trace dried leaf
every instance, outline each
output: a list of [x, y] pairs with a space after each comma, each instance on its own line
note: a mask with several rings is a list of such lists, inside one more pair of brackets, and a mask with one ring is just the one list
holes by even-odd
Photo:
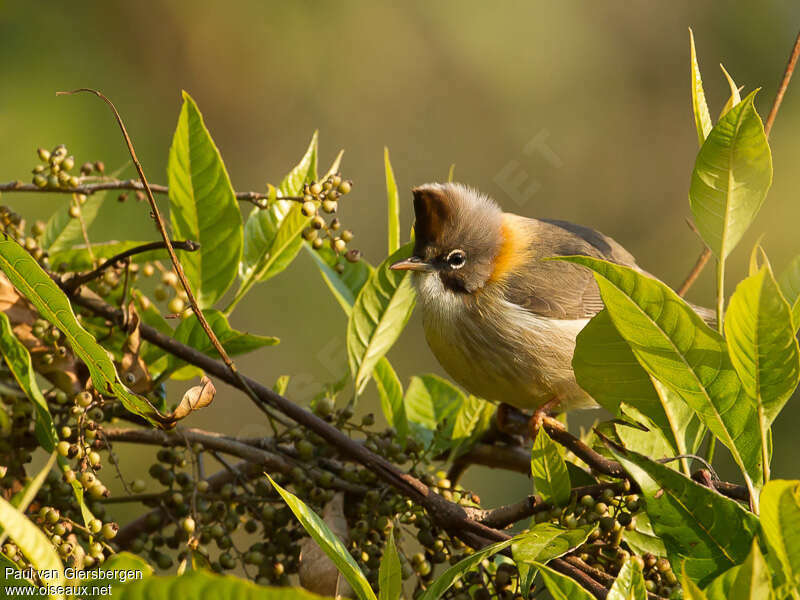
[[186, 392], [177, 408], [168, 416], [168, 420], [174, 423], [184, 418], [194, 411], [208, 406], [213, 400], [215, 396], [216, 390], [211, 380], [207, 376], [203, 376], [200, 385], [192, 387]]
[[[319, 545], [312, 538], [303, 538], [300, 543], [301, 550], [298, 573], [301, 586], [310, 591], [325, 596], [343, 597], [354, 598], [354, 592], [335, 565], [328, 557]], [[324, 507], [322, 517], [324, 521], [335, 535], [346, 545], [349, 540], [349, 531], [346, 518], [344, 514], [344, 493], [338, 492]]]
[[145, 394], [152, 390], [152, 381], [145, 360], [140, 356], [141, 342], [139, 327], [141, 320], [135, 307], [135, 303], [131, 301], [128, 306], [128, 319], [126, 329], [127, 337], [122, 347], [123, 357], [117, 368], [123, 382], [134, 392], [140, 394]]

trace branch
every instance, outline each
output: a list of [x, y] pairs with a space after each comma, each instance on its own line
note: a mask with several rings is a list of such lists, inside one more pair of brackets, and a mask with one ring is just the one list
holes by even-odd
[[[795, 68], [797, 62], [800, 55], [800, 34], [799, 32], [784, 71], [783, 76], [764, 126], [765, 135], [769, 137], [777, 115]], [[678, 294], [683, 297], [700, 274], [708, 261], [711, 254], [710, 250], [705, 246], [695, 265], [679, 289]]]
[[[384, 482], [396, 488], [402, 494], [424, 507], [438, 524], [473, 547], [477, 547], [509, 538], [506, 534], [470, 519], [464, 507], [449, 501], [431, 490], [417, 478], [400, 470], [390, 462], [374, 453], [333, 426], [302, 407], [267, 387], [243, 375], [238, 378], [222, 363], [188, 346], [183, 344], [141, 322], [139, 328], [142, 338], [242, 391], [246, 391], [239, 379], [243, 379], [245, 383], [253, 392], [251, 399], [260, 406], [267, 406], [278, 410], [300, 425], [314, 432], [347, 456], [371, 470]], [[78, 291], [71, 295], [75, 303], [116, 323], [121, 323], [123, 315], [121, 311], [98, 299], [89, 297]]]
[[[140, 180], [131, 179], [125, 180], [112, 179], [95, 183], [85, 183], [72, 188], [50, 187], [41, 188], [31, 183], [24, 183], [19, 180], [0, 184], [0, 191], [39, 193], [55, 193], [93, 195], [97, 192], [119, 190], [129, 190], [142, 192], [146, 190]], [[266, 208], [266, 201], [270, 199], [270, 194], [261, 192], [248, 191], [235, 193], [236, 200], [253, 203], [260, 208]], [[156, 184], [149, 184], [151, 191], [156, 194], [168, 194], [168, 186]], [[281, 196], [280, 200], [303, 201], [303, 196]]]
[[[177, 447], [185, 447], [187, 443], [200, 443], [206, 449], [213, 450], [241, 458], [248, 462], [265, 469], [287, 473], [298, 464], [295, 461], [276, 453], [231, 438], [218, 433], [194, 428], [177, 428], [168, 432], [156, 429], [111, 428], [104, 427], [102, 431], [107, 440], [115, 442], [124, 442]], [[363, 495], [368, 490], [364, 486], [348, 482], [334, 476], [332, 487], [345, 491]]]
[[[100, 276], [105, 269], [115, 266], [118, 263], [132, 256], [149, 251], [166, 248], [166, 243], [162, 241], [144, 244], [134, 247], [111, 257], [94, 270], [81, 275], [75, 275], [64, 283], [69, 289], [73, 290], [86, 283]], [[191, 252], [198, 250], [200, 245], [193, 241], [187, 240], [185, 241], [171, 241], [173, 248]]]

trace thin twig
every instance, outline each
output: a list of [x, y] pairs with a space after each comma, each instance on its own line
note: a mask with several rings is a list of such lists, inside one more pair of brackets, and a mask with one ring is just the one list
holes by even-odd
[[[146, 252], [166, 248], [166, 243], [162, 241], [139, 245], [111, 257], [105, 261], [95, 269], [89, 272], [71, 277], [64, 283], [68, 288], [72, 290], [100, 276], [106, 268], [114, 267], [118, 263], [132, 256]], [[196, 251], [200, 246], [199, 244], [190, 240], [184, 241], [171, 241], [173, 248], [191, 252]]]
[[[75, 187], [66, 188], [56, 187], [49, 187], [41, 188], [31, 183], [25, 183], [18, 180], [4, 183], [0, 183], [0, 191], [36, 193], [61, 193], [91, 195], [104, 191], [122, 190], [145, 191], [144, 185], [139, 181], [134, 179], [123, 180], [113, 179], [94, 183], [85, 183]], [[237, 200], [254, 204], [260, 208], [266, 208], [266, 201], [271, 198], [270, 194], [263, 192], [246, 191], [234, 193]], [[168, 194], [168, 186], [155, 184], [149, 184], [153, 194]], [[302, 196], [281, 196], [279, 200], [287, 200], [299, 202], [304, 200]]]
[[[797, 37], [787, 63], [783, 76], [764, 126], [765, 135], [769, 137], [778, 112], [791, 79], [797, 62], [800, 55], [800, 32]], [[705, 246], [695, 265], [678, 291], [679, 295], [683, 297], [700, 274], [707, 263], [711, 255], [711, 251]]]
[[111, 109], [121, 131], [149, 202], [152, 213], [171, 260], [175, 271], [186, 294], [190, 305], [203, 330], [230, 372], [240, 385], [243, 390], [255, 400], [256, 397], [245, 379], [241, 376], [232, 360], [211, 328], [203, 312], [200, 308], [171, 242], [164, 222], [142, 167], [137, 157], [131, 140], [119, 113], [113, 103], [103, 94], [97, 90], [86, 88], [80, 88], [69, 92], [57, 92], [57, 95], [70, 95], [81, 92], [91, 93], [102, 99]]
[[767, 118], [764, 126], [766, 135], [769, 136], [773, 125], [787, 89], [800, 54], [800, 33], [798, 33], [792, 52], [789, 57], [784, 73], [783, 77], [778, 89], [770, 111]]

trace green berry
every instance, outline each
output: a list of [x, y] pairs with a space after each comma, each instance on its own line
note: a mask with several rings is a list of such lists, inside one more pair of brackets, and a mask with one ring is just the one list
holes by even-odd
[[316, 214], [316, 205], [312, 201], [307, 201], [302, 204], [301, 212], [303, 216], [310, 217]]
[[59, 454], [63, 457], [67, 457], [69, 453], [70, 443], [62, 440], [58, 444], [57, 449]]
[[341, 182], [338, 187], [338, 191], [342, 194], [346, 194], [350, 192], [352, 188], [352, 184], [351, 182], [346, 180]]
[[322, 209], [327, 213], [335, 213], [338, 206], [336, 200], [325, 199], [327, 200], [322, 201]]
[[175, 313], [180, 313], [185, 309], [185, 304], [183, 300], [178, 297], [174, 297], [169, 301], [167, 308], [170, 312]]
[[113, 522], [109, 522], [104, 524], [101, 530], [101, 535], [106, 539], [113, 539], [117, 535], [119, 528], [117, 524]]

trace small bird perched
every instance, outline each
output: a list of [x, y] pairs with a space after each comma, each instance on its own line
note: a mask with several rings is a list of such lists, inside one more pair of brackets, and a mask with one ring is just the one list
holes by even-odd
[[[593, 230], [564, 221], [532, 219], [504, 212], [490, 197], [462, 184], [426, 184], [414, 189], [415, 243], [413, 255], [390, 266], [395, 270], [413, 270], [427, 342], [441, 365], [455, 381], [473, 394], [492, 401], [507, 403], [517, 408], [551, 412], [596, 407], [596, 403], [576, 382], [572, 362], [578, 332], [604, 307], [596, 281], [589, 269], [565, 262], [540, 260], [552, 256], [585, 255], [627, 266], [644, 273], [631, 254], [611, 238]], [[714, 320], [712, 310], [695, 308], [706, 321]]]

